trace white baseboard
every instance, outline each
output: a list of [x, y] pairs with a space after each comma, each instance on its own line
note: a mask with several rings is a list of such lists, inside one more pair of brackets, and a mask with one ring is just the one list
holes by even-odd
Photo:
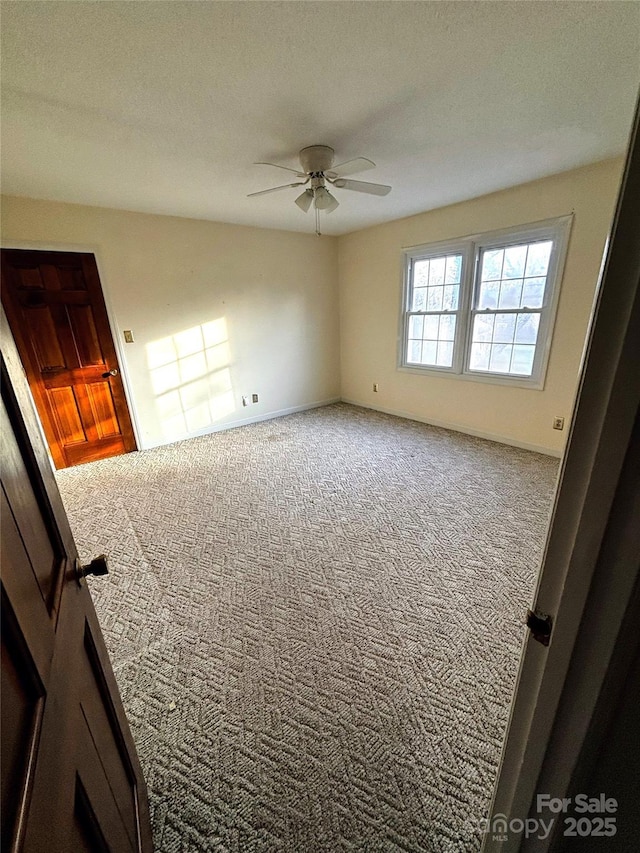
[[407, 412], [379, 406], [373, 406], [367, 403], [343, 397], [342, 402], [387, 414], [467, 434], [484, 439], [512, 446], [558, 458], [562, 458], [563, 452], [555, 449], [523, 442], [509, 437], [477, 430], [466, 426], [424, 417]]
[[233, 421], [210, 426], [173, 439], [169, 441], [160, 441], [147, 443], [139, 449], [144, 450], [166, 445], [196, 437], [276, 418], [295, 413], [336, 403], [341, 401], [341, 397], [335, 397], [324, 400], [317, 401], [249, 417]]

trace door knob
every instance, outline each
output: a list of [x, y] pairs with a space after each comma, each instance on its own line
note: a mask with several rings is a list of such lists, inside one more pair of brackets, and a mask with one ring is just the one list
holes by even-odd
[[118, 369], [114, 368], [102, 374], [102, 377], [106, 379], [110, 377], [111, 376], [117, 376], [118, 374]]
[[89, 564], [82, 566], [77, 559], [75, 564], [76, 574], [78, 582], [84, 577], [89, 575], [100, 576], [108, 574], [107, 555], [102, 554], [92, 560]]

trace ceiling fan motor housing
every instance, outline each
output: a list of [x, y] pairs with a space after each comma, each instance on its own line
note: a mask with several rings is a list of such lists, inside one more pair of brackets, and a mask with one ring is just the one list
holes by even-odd
[[314, 172], [323, 172], [331, 169], [334, 158], [334, 151], [331, 147], [323, 145], [314, 145], [302, 149], [299, 154], [301, 166], [303, 171], [308, 174]]

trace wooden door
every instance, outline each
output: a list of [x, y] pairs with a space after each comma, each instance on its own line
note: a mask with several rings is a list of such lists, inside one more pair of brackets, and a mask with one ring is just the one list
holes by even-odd
[[1, 766], [2, 850], [29, 853], [68, 853], [72, 851], [101, 851], [150, 853], [152, 846], [146, 788], [87, 585], [76, 573], [76, 550], [31, 403], [17, 352], [2, 315], [2, 446], [1, 593], [2, 647]]
[[93, 254], [4, 249], [2, 253], [2, 300], [28, 379], [55, 465], [62, 468], [135, 450], [136, 445], [95, 260]]

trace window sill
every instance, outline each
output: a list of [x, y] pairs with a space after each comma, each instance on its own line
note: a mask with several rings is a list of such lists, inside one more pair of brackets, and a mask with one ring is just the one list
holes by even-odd
[[442, 378], [475, 382], [498, 385], [515, 388], [522, 388], [541, 392], [544, 388], [544, 379], [529, 379], [518, 377], [513, 378], [504, 376], [479, 373], [457, 373], [447, 369], [441, 370], [434, 368], [425, 368], [401, 365], [396, 368], [400, 372], [436, 378]]

